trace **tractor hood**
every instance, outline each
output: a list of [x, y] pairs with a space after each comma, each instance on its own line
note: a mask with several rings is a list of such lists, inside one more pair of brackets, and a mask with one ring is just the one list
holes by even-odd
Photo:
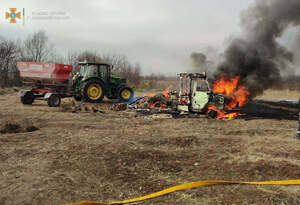
[[126, 79], [122, 77], [114, 75], [111, 75], [110, 79], [112, 80], [110, 81], [121, 83], [126, 83]]

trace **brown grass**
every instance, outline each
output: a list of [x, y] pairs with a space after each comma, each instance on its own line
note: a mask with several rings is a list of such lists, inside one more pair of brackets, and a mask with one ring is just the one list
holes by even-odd
[[[147, 120], [133, 112], [115, 112], [110, 110], [111, 104], [107, 102], [99, 105], [103, 113], [81, 112], [73, 113], [68, 109], [70, 101], [66, 99], [63, 103], [63, 108], [48, 108], [45, 102], [37, 102], [32, 106], [21, 105], [17, 96], [13, 95], [0, 96], [0, 121], [1, 125], [8, 121], [9, 116], [13, 116], [14, 122], [31, 121], [39, 130], [33, 132], [0, 134], [0, 204], [21, 204], [52, 205], [87, 200], [107, 201], [127, 199], [151, 193], [178, 184], [198, 180], [216, 179], [257, 181], [262, 180], [283, 180], [299, 178], [300, 174], [300, 141], [295, 139], [298, 121], [262, 119], [246, 121], [241, 119], [229, 121], [218, 121], [210, 119], [153, 119]], [[261, 186], [241, 185], [225, 186], [221, 185], [201, 188], [178, 192], [143, 202], [139, 204], [276, 204], [300, 204], [299, 194], [300, 186]], [[285, 92], [268, 91], [266, 95], [267, 99], [282, 98], [298, 98], [300, 93], [286, 95]]]
[[1, 88], [0, 86], [0, 95], [11, 94], [19, 91], [20, 89], [20, 87], [16, 87], [6, 88]]
[[272, 100], [288, 100], [286, 99], [295, 100], [299, 101], [298, 100], [300, 97], [300, 91], [294, 91], [286, 89], [286, 90], [277, 91], [271, 90], [266, 90], [262, 96], [258, 96], [257, 99]]

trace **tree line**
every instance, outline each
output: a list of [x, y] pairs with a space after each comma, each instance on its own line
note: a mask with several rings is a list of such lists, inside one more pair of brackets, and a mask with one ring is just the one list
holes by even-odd
[[145, 80], [150, 82], [149, 86], [154, 86], [156, 81], [165, 77], [153, 74], [149, 76], [141, 76], [141, 66], [138, 64], [132, 64], [125, 55], [117, 54], [109, 54], [87, 51], [70, 51], [65, 57], [61, 56], [55, 52], [55, 45], [48, 41], [48, 37], [45, 31], [38, 31], [26, 37], [25, 41], [15, 40], [10, 40], [0, 36], [0, 87], [22, 86], [22, 82], [16, 65], [18, 61], [41, 62], [70, 64], [74, 66], [73, 72], [77, 72], [78, 68], [78, 62], [88, 60], [86, 61], [99, 62], [104, 61], [114, 65], [113, 74], [119, 75], [126, 78], [131, 86], [136, 87], [141, 86], [145, 86], [143, 81]]

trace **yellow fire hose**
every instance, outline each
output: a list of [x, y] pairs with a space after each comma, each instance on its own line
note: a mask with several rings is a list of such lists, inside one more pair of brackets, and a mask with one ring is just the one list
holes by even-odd
[[241, 184], [262, 185], [300, 185], [300, 179], [295, 180], [274, 181], [253, 182], [232, 181], [217, 180], [197, 181], [179, 185], [168, 188], [161, 191], [157, 192], [147, 195], [144, 196], [131, 199], [122, 201], [104, 202], [92, 202], [90, 201], [74, 203], [64, 204], [67, 205], [103, 205], [120, 204], [124, 204], [141, 201], [157, 197], [171, 193], [176, 191], [194, 188], [204, 186], [213, 185], [217, 185], [224, 184], [222, 185], [235, 184]]

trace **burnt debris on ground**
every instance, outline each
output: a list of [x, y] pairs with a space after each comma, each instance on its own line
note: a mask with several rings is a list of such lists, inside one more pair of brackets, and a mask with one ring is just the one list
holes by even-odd
[[245, 114], [245, 118], [250, 119], [252, 118], [250, 117], [257, 118], [277, 119], [298, 120], [299, 117], [300, 107], [300, 106], [299, 102], [295, 101], [286, 101], [288, 100], [281, 101], [277, 101], [277, 102], [273, 101], [257, 100], [253, 100], [246, 106], [241, 109], [241, 113]]
[[[180, 118], [184, 117], [195, 118], [217, 118], [217, 116], [212, 113], [207, 114], [205, 113], [199, 113], [191, 111], [189, 107], [186, 111], [181, 110], [177, 109], [178, 103], [176, 95], [177, 95], [176, 91], [170, 91], [170, 93], [167, 97], [161, 93], [148, 95], [147, 94], [142, 97], [138, 97], [133, 100], [129, 104], [123, 103], [117, 103], [113, 105], [113, 110], [118, 111], [131, 110], [136, 112], [142, 115], [156, 115], [154, 118], [159, 118], [157, 115], [164, 115], [168, 114], [174, 118]], [[261, 118], [268, 119], [275, 119], [298, 120], [299, 116], [300, 108], [300, 103], [297, 101], [287, 100], [275, 101], [255, 100], [251, 100], [248, 104], [241, 108], [229, 110], [227, 110], [227, 114], [239, 112], [239, 114], [236, 118], [240, 119], [244, 119], [248, 120]], [[160, 117], [164, 119], [164, 116]]]

